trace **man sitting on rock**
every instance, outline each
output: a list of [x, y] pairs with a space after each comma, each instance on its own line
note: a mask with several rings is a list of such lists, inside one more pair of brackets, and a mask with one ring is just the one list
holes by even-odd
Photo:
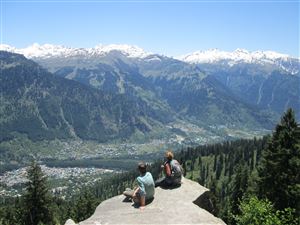
[[158, 179], [155, 183], [155, 187], [159, 186], [168, 188], [169, 187], [176, 187], [181, 185], [181, 181], [183, 172], [183, 169], [177, 160], [175, 160], [172, 151], [167, 151], [165, 155], [166, 160], [162, 166], [163, 169], [165, 174], [165, 177]]
[[150, 201], [154, 198], [155, 186], [153, 178], [151, 173], [150, 172], [146, 172], [146, 164], [142, 162], [138, 164], [138, 169], [141, 175], [137, 177], [137, 179], [138, 187], [134, 190], [128, 189], [128, 188], [122, 193], [127, 197], [132, 199], [137, 205], [138, 203], [140, 207], [140, 209], [144, 209], [146, 202]]

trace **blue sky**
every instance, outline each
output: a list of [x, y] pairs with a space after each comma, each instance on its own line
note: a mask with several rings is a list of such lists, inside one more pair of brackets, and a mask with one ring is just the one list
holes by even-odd
[[299, 57], [299, 1], [295, 0], [289, 1], [211, 1], [161, 1], [157, 0], [133, 1], [80, 1], [24, 1], [2, 0], [1, 27], [1, 42], [20, 48], [36, 43], [43, 44], [47, 43], [64, 45], [72, 47], [93, 47], [98, 44], [129, 44], [136, 45], [148, 51], [175, 56], [195, 51], [216, 48], [227, 51], [232, 51], [238, 48], [243, 48], [251, 51], [258, 50], [271, 50]]

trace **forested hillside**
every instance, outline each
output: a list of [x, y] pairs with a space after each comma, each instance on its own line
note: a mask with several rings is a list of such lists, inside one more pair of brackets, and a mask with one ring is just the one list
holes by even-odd
[[[191, 148], [181, 153], [181, 160], [186, 171], [186, 177], [197, 181], [211, 190], [214, 204], [213, 208], [216, 215], [220, 216], [223, 220], [229, 224], [297, 224], [300, 214], [300, 190], [299, 186], [300, 182], [299, 172], [300, 168], [300, 127], [296, 123], [293, 110], [289, 109], [282, 118], [280, 122], [271, 136], [267, 136], [262, 139], [246, 140], [241, 140], [233, 142], [228, 142], [207, 146], [200, 146], [196, 148]], [[289, 223], [279, 216], [286, 213], [291, 216]], [[268, 214], [271, 218], [268, 223], [267, 216], [262, 214]], [[262, 208], [266, 207], [265, 211], [258, 211]], [[257, 213], [252, 215], [248, 213]]]
[[6, 140], [12, 139], [18, 133], [26, 134], [28, 138], [36, 141], [43, 140], [79, 138], [103, 142], [110, 140], [121, 138], [128, 138], [137, 130], [141, 132], [148, 132], [155, 126], [170, 120], [170, 117], [166, 118], [163, 113], [158, 114], [153, 110], [144, 102], [138, 100], [134, 101], [130, 100], [125, 96], [121, 94], [103, 93], [102, 91], [86, 86], [82, 84], [55, 76], [48, 72], [33, 61], [27, 59], [21, 55], [4, 52], [0, 52], [1, 72], [0, 76], [1, 100], [1, 106], [0, 110], [1, 120], [0, 142]]

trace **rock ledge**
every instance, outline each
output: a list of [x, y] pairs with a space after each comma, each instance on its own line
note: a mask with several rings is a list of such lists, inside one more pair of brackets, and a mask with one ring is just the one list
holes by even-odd
[[[226, 225], [222, 220], [214, 216], [207, 211], [199, 207], [192, 202], [198, 198], [198, 197], [209, 190], [195, 182], [184, 178], [181, 187], [173, 189], [168, 189], [156, 188], [155, 193], [155, 199], [142, 210], [134, 207], [133, 203], [122, 201], [126, 198], [122, 195], [111, 198], [101, 203], [96, 209], [95, 213], [88, 219], [79, 223], [79, 225], [92, 225], [125, 224], [183, 224], [190, 225], [188, 224], [209, 225]], [[74, 225], [75, 223], [69, 219], [65, 225]]]

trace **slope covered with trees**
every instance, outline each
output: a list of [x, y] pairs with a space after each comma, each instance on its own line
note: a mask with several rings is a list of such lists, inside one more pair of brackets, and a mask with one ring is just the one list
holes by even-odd
[[130, 100], [125, 96], [121, 94], [104, 93], [101, 91], [76, 82], [55, 76], [48, 72], [33, 61], [27, 59], [21, 55], [0, 51], [0, 88], [1, 92], [0, 121], [1, 128], [0, 133], [0, 141], [8, 140], [14, 137], [16, 133], [26, 134], [32, 141], [43, 140], [77, 138], [102, 142], [115, 139], [128, 138], [137, 130], [143, 133], [149, 132], [153, 126], [158, 126], [165, 122], [170, 120], [163, 113], [159, 114], [144, 102], [138, 100], [134, 101]]
[[[290, 108], [283, 116], [272, 135], [259, 140], [243, 140], [208, 146], [203, 146], [193, 149], [189, 149], [181, 155], [184, 167], [187, 172], [187, 177], [199, 181], [199, 183], [210, 188], [217, 200], [215, 206], [218, 215], [222, 218], [229, 224], [250, 224], [246, 217], [251, 217], [249, 208], [254, 211], [268, 206], [269, 212], [274, 218], [274, 224], [295, 224], [299, 223], [300, 183], [299, 173], [300, 169], [300, 129], [295, 120], [294, 111]], [[261, 223], [252, 223], [255, 224], [272, 224], [265, 221]]]

